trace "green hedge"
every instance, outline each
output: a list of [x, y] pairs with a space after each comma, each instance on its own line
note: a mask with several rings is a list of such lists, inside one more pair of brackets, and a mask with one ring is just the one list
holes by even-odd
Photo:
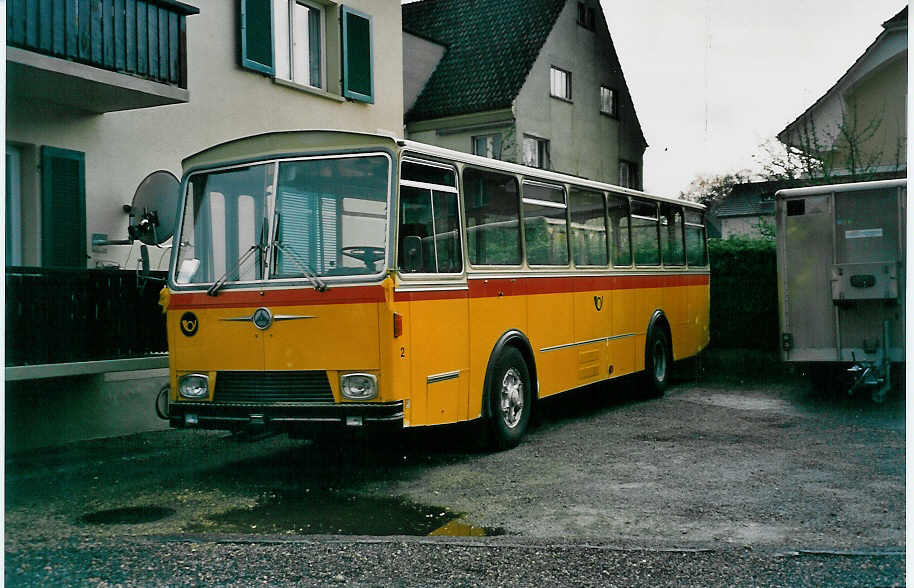
[[779, 340], [776, 248], [773, 240], [731, 238], [726, 240], [716, 239], [709, 241], [711, 270], [710, 305], [710, 315], [711, 347], [753, 349], [772, 351], [777, 350]]

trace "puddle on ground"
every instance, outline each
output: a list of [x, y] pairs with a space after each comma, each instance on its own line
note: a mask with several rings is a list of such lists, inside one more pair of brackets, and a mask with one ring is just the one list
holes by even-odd
[[467, 537], [475, 537], [504, 535], [505, 531], [501, 528], [480, 527], [472, 525], [460, 519], [454, 519], [428, 534], [430, 536]]
[[253, 508], [234, 509], [211, 517], [204, 521], [190, 524], [184, 528], [189, 532], [305, 535], [322, 534], [347, 535], [482, 536], [503, 534], [502, 529], [489, 529], [470, 525], [462, 521], [459, 514], [444, 508], [420, 505], [401, 498], [361, 496], [330, 490], [310, 489], [301, 494], [270, 493], [263, 496]]
[[100, 511], [83, 515], [78, 519], [82, 522], [101, 525], [106, 524], [142, 524], [155, 522], [172, 515], [176, 512], [173, 509], [156, 506], [139, 506], [135, 507], [129, 507]]

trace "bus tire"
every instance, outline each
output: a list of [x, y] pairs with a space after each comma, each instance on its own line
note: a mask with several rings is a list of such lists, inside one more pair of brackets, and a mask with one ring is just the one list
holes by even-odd
[[670, 379], [672, 364], [669, 340], [665, 331], [660, 325], [654, 325], [648, 334], [645, 356], [645, 372], [644, 377], [649, 397], [660, 397], [664, 394]]
[[489, 427], [491, 444], [494, 449], [501, 450], [515, 447], [523, 437], [529, 424], [532, 408], [532, 388], [528, 367], [519, 350], [509, 346], [501, 351], [492, 368], [489, 393], [490, 409]]

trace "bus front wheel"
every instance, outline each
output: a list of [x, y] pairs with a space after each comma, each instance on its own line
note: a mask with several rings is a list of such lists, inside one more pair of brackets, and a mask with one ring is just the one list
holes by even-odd
[[659, 397], [663, 395], [667, 387], [670, 376], [672, 364], [669, 341], [664, 329], [654, 326], [649, 334], [645, 358], [645, 379], [650, 396]]
[[500, 354], [493, 367], [489, 389], [490, 413], [489, 426], [491, 434], [492, 445], [499, 450], [511, 448], [517, 445], [524, 435], [529, 424], [532, 407], [532, 390], [528, 367], [520, 352], [515, 347], [507, 347]]

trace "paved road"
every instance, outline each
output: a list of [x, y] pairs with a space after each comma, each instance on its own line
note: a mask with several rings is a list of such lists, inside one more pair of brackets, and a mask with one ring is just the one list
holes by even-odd
[[761, 381], [703, 381], [678, 383], [663, 399], [643, 400], [632, 396], [632, 381], [580, 391], [540, 404], [541, 423], [516, 450], [493, 454], [472, 450], [470, 426], [386, 438], [331, 440], [310, 444], [279, 437], [253, 438], [211, 433], [172, 431], [87, 443], [7, 458], [5, 576], [8, 585], [89, 584], [275, 584], [520, 585], [901, 585], [904, 581], [904, 404], [900, 397], [876, 407], [864, 399], [822, 399], [798, 380]]

